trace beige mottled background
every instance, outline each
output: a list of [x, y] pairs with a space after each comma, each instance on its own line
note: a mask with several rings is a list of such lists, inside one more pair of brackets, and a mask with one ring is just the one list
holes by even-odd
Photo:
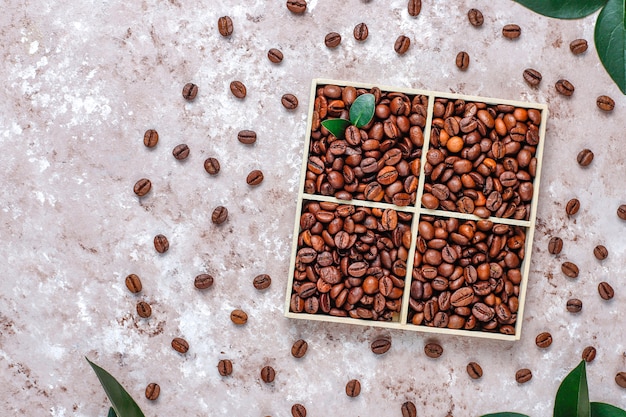
[[[1, 89], [0, 112], [0, 246], [0, 415], [105, 417], [109, 402], [85, 359], [85, 355], [114, 374], [137, 400], [147, 416], [289, 416], [292, 403], [304, 403], [310, 416], [399, 416], [402, 402], [414, 400], [420, 416], [475, 416], [504, 409], [549, 417], [559, 381], [578, 363], [584, 346], [595, 345], [599, 355], [588, 367], [591, 399], [626, 407], [626, 391], [615, 384], [615, 373], [626, 370], [626, 291], [626, 225], [614, 212], [625, 202], [624, 98], [602, 67], [593, 46], [594, 15], [581, 20], [561, 21], [541, 17], [510, 1], [425, 1], [419, 17], [409, 17], [405, 0], [311, 0], [303, 16], [291, 15], [282, 0], [233, 0], [43, 1], [22, 0], [5, 3], [0, 16]], [[316, 76], [545, 103], [550, 110], [535, 241], [522, 339], [514, 343], [462, 338], [289, 320], [282, 317], [310, 84]], [[382, 333], [393, 337], [389, 353], [376, 358], [369, 349], [370, 340]], [[133, 183], [143, 176], [152, 179], [153, 191], [140, 201], [132, 192]], [[143, 278], [144, 291], [135, 297], [124, 287], [124, 277], [131, 272]], [[193, 287], [193, 278], [204, 271], [215, 275], [214, 287], [202, 293]], [[290, 356], [290, 346], [299, 337], [309, 341], [309, 354], [299, 361]], [[606, 115], [596, 108], [595, 98], [603, 93], [616, 99], [616, 111]], [[236, 329], [228, 319], [232, 308], [243, 308], [251, 316], [246, 326]], [[169, 237], [172, 248], [162, 256], [153, 251], [152, 237], [160, 232]], [[229, 220], [218, 228], [210, 222], [211, 211], [217, 204], [229, 208]], [[441, 359], [425, 358], [423, 345], [434, 338], [446, 349]], [[248, 97], [242, 101], [231, 96], [227, 85], [236, 78], [248, 85]], [[532, 66], [544, 75], [536, 90], [525, 84], [521, 71]], [[251, 279], [260, 272], [272, 275], [272, 287], [263, 293], [252, 288]], [[577, 88], [571, 99], [557, 95], [553, 83], [565, 77]], [[567, 259], [578, 264], [582, 273], [575, 281], [562, 276], [559, 265]], [[216, 19], [231, 15], [235, 29], [230, 39], [219, 36]], [[201, 88], [196, 101], [187, 104], [181, 97], [182, 86], [191, 80]], [[219, 158], [223, 169], [217, 177], [208, 177], [202, 163], [209, 155]], [[360, 397], [351, 400], [343, 393], [346, 381], [358, 377], [363, 387]], [[502, 37], [501, 30], [507, 22], [520, 24], [523, 36], [513, 42]], [[615, 286], [615, 299], [606, 303], [597, 294], [597, 283], [604, 280]], [[235, 139], [240, 129], [253, 129], [259, 134], [256, 145], [244, 146]], [[564, 239], [564, 252], [557, 257], [547, 254], [547, 241], [556, 234]], [[470, 27], [466, 12], [476, 6], [486, 15], [483, 28]], [[266, 180], [254, 190], [244, 182], [248, 171], [262, 168]], [[400, 58], [392, 46], [401, 33], [411, 37], [411, 50]], [[232, 359], [235, 373], [229, 378], [220, 377], [215, 366], [222, 357]], [[362, 21], [370, 27], [370, 37], [362, 44], [352, 38], [352, 28]], [[292, 92], [301, 100], [298, 109], [289, 113], [280, 104], [281, 95]], [[471, 381], [464, 368], [471, 359], [483, 365], [484, 378]], [[155, 127], [161, 136], [157, 148], [144, 148], [143, 131]], [[596, 155], [590, 167], [579, 168], [575, 155], [586, 146]], [[139, 319], [134, 309], [138, 300], [146, 300], [154, 307], [151, 319]], [[574, 196], [581, 200], [581, 211], [571, 219], [564, 215], [564, 203]], [[147, 383], [159, 382], [162, 396], [153, 404], [143, 397]], [[180, 335], [192, 346], [184, 357], [173, 351], [169, 341]], [[536, 334], [551, 331], [555, 342], [545, 351], [534, 346]], [[274, 384], [261, 383], [258, 372], [268, 363], [278, 371]], [[181, 163], [170, 154], [178, 143], [188, 143], [192, 155]], [[326, 49], [322, 39], [332, 30], [344, 37], [337, 50]], [[589, 40], [587, 53], [574, 57], [568, 43], [577, 38]], [[471, 56], [470, 69], [461, 73], [453, 62], [461, 49]], [[283, 50], [285, 58], [281, 65], [271, 65], [265, 54], [271, 46]], [[570, 296], [584, 300], [583, 312], [575, 316], [564, 309]], [[528, 367], [534, 378], [522, 386], [514, 381], [515, 370]], [[599, 263], [591, 251], [600, 242], [609, 249], [609, 258]]]

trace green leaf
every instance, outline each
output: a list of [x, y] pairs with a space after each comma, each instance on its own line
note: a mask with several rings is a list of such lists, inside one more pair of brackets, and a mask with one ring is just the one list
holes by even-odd
[[535, 12], [545, 16], [564, 19], [578, 19], [589, 15], [600, 9], [603, 5], [607, 3], [607, 0], [514, 0], [518, 3], [530, 9]]
[[[108, 397], [111, 402], [114, 413], [117, 417], [144, 417], [143, 413], [133, 399], [115, 378], [106, 371], [92, 362], [87, 358], [85, 358], [91, 366], [96, 374]], [[109, 410], [109, 417], [112, 417], [111, 410]]]
[[625, 27], [626, 23], [624, 0], [609, 0], [598, 16], [595, 27], [595, 46], [600, 59], [606, 70], [623, 93], [626, 94], [626, 31]]
[[351, 123], [357, 127], [360, 128], [366, 125], [370, 122], [374, 115], [375, 109], [375, 98], [373, 94], [367, 93], [361, 95], [355, 99], [350, 108], [349, 114]]
[[580, 364], [569, 373], [561, 383], [556, 395], [553, 417], [590, 417], [591, 415], [586, 374], [586, 365], [584, 359]]
[[591, 417], [626, 417], [626, 412], [624, 410], [609, 404], [597, 402], [591, 402]]
[[117, 415], [112, 407], [111, 406], [108, 413], [108, 417], [117, 417]]
[[494, 413], [481, 416], [479, 417], [529, 417], [528, 415], [512, 412], [500, 412], [498, 413]]
[[343, 119], [328, 119], [321, 122], [322, 125], [333, 134], [337, 138], [342, 140], [345, 136], [345, 130], [351, 125], [350, 121]]

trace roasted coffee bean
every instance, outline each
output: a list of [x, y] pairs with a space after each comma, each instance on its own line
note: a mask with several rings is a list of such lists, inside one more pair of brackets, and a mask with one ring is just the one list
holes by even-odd
[[204, 273], [205, 274], [200, 274], [196, 276], [194, 280], [194, 287], [201, 290], [209, 288], [213, 285], [214, 281], [214, 279], [212, 275]]
[[129, 291], [134, 294], [141, 292], [142, 288], [142, 284], [140, 278], [135, 274], [129, 274], [125, 279], [125, 284]]
[[606, 247], [602, 245], [597, 245], [594, 249], [593, 253], [595, 257], [599, 260], [603, 260], [607, 258], [608, 256], [608, 251]]
[[550, 333], [548, 332], [542, 332], [536, 336], [535, 342], [537, 346], [541, 348], [545, 348], [549, 347], [552, 343], [552, 337]]
[[578, 199], [574, 198], [568, 201], [566, 205], [566, 214], [569, 216], [575, 215], [579, 210], [580, 206], [580, 202]]
[[292, 356], [296, 358], [300, 358], [304, 357], [308, 349], [308, 343], [304, 340], [302, 339], [298, 339], [300, 340], [295, 341], [293, 345], [292, 344], [291, 352]]
[[598, 291], [602, 299], [607, 300], [611, 300], [614, 296], [614, 291], [612, 287], [609, 283], [605, 282], [601, 282], [598, 286]]
[[420, 0], [408, 0], [407, 8], [408, 10], [408, 14], [413, 17], [417, 17], [420, 14], [422, 6], [422, 1]]
[[223, 223], [227, 220], [228, 216], [228, 210], [226, 207], [222, 206], [218, 206], [213, 210], [212, 214], [211, 219], [213, 223], [218, 225]]
[[171, 341], [171, 345], [173, 349], [182, 354], [186, 353], [189, 349], [189, 345], [187, 341], [184, 339], [179, 337], [176, 337]]
[[481, 11], [473, 8], [468, 11], [468, 18], [471, 25], [475, 27], [479, 27], [483, 25], [484, 21], [484, 17]]
[[571, 262], [567, 261], [563, 263], [562, 262], [561, 269], [562, 271], [567, 277], [572, 278], [577, 278], [579, 274], [579, 269], [577, 265]]
[[424, 346], [424, 351], [426, 355], [427, 356], [431, 358], [438, 358], [442, 355], [443, 351], [443, 350], [442, 346], [437, 343], [429, 343]]
[[261, 184], [264, 178], [263, 172], [260, 170], [252, 170], [247, 176], [246, 181], [248, 185], [255, 186]]
[[585, 347], [581, 355], [583, 360], [588, 363], [593, 361], [595, 359], [596, 355], [596, 348], [592, 346], [589, 346]]
[[355, 26], [355, 27], [353, 31], [354, 38], [358, 41], [365, 41], [367, 38], [369, 33], [367, 25], [364, 23], [360, 23]]
[[468, 52], [462, 51], [457, 54], [456, 59], [456, 65], [459, 69], [464, 70], [468, 68], [470, 60]]
[[238, 133], [237, 137], [239, 142], [248, 145], [254, 144], [255, 143], [257, 139], [257, 135], [255, 131], [249, 130], [243, 130]]
[[478, 363], [474, 362], [469, 362], [466, 368], [468, 375], [473, 379], [478, 379], [482, 377], [483, 373], [483, 371], [481, 367]]
[[549, 242], [548, 245], [548, 252], [555, 255], [561, 253], [563, 246], [563, 240], [559, 237], [552, 237]]
[[222, 376], [228, 376], [232, 374], [233, 368], [232, 361], [227, 359], [223, 359], [219, 361], [217, 366], [219, 374]]
[[577, 313], [581, 311], [582, 309], [583, 304], [581, 300], [574, 298], [573, 298], [567, 301], [566, 305], [567, 311], [573, 313]]
[[172, 153], [176, 160], [183, 160], [187, 158], [189, 156], [190, 150], [187, 144], [179, 144], [173, 149]]
[[195, 99], [197, 95], [198, 91], [198, 87], [196, 84], [192, 83], [188, 83], [183, 87], [182, 94], [183, 98], [186, 100], [191, 101]]
[[276, 375], [274, 368], [268, 365], [269, 366], [264, 366], [261, 370], [261, 378], [263, 382], [267, 383], [271, 383], [273, 382], [275, 378], [275, 373]]
[[502, 32], [503, 36], [506, 38], [510, 39], [514, 39], [518, 38], [521, 34], [521, 29], [519, 25], [513, 24], [508, 24], [503, 27]]
[[232, 81], [230, 84], [230, 90], [233, 95], [237, 98], [242, 99], [246, 97], [247, 93], [247, 89], [245, 85], [240, 81], [235, 80], [237, 81]]
[[238, 325], [242, 325], [246, 323], [248, 319], [248, 315], [243, 310], [239, 309], [236, 309], [231, 312], [230, 317], [231, 321], [235, 324]]
[[619, 386], [622, 388], [626, 388], [626, 372], [620, 372], [616, 374], [615, 379], [616, 382], [618, 386]]
[[293, 417], [306, 417], [307, 414], [306, 409], [302, 404], [297, 403], [292, 406], [291, 411]]
[[576, 39], [570, 43], [570, 48], [571, 52], [575, 55], [578, 55], [583, 53], [587, 51], [588, 47], [588, 42], [584, 39]]
[[565, 96], [571, 96], [574, 92], [575, 89], [573, 85], [569, 81], [564, 79], [561, 79], [556, 82], [555, 87], [558, 93]]
[[325, 37], [325, 45], [329, 48], [335, 48], [340, 45], [342, 39], [340, 34], [336, 32], [329, 32]]
[[355, 379], [353, 379], [347, 382], [345, 390], [347, 396], [351, 397], [355, 397], [359, 396], [361, 390], [361, 386], [359, 380]]
[[577, 162], [578, 162], [580, 166], [586, 167], [586, 166], [590, 165], [594, 157], [594, 155], [592, 151], [588, 149], [582, 149], [577, 156]]
[[151, 316], [152, 312], [151, 306], [146, 302], [145, 301], [141, 301], [137, 303], [136, 308], [137, 313], [140, 317], [144, 318], [148, 318]]
[[401, 409], [402, 417], [417, 417], [417, 412], [415, 404], [411, 401], [407, 401], [402, 404]]
[[293, 110], [297, 108], [298, 106], [298, 100], [296, 96], [292, 94], [284, 94], [281, 99], [281, 102], [284, 107], [289, 110]]
[[307, 3], [306, 0], [288, 0], [286, 3], [288, 10], [295, 14], [301, 14], [305, 13], [307, 7]]
[[258, 290], [263, 290], [269, 288], [271, 284], [271, 277], [267, 274], [261, 274], [256, 276], [253, 280], [253, 286]]
[[388, 338], [384, 337], [374, 340], [371, 344], [371, 348], [372, 352], [378, 355], [384, 354], [385, 353], [390, 349], [391, 345], [391, 340]]
[[518, 370], [515, 375], [516, 382], [520, 383], [521, 384], [525, 383], [531, 380], [532, 378], [532, 373], [530, 369], [524, 368], [519, 370]]
[[157, 145], [159, 136], [157, 131], [153, 129], [148, 129], [144, 134], [144, 139], [143, 139], [145, 147], [151, 148], [155, 147]]
[[394, 49], [397, 54], [401, 55], [405, 54], [408, 50], [410, 46], [411, 40], [410, 42], [410, 38], [404, 35], [400, 35], [396, 40], [394, 45]]
[[153, 401], [157, 400], [160, 394], [160, 386], [156, 383], [152, 383], [148, 384], [145, 390], [145, 397], [149, 400]]
[[146, 195], [151, 189], [151, 182], [149, 179], [143, 178], [136, 182], [133, 188], [134, 193], [138, 196], [141, 197]]
[[214, 157], [210, 157], [205, 160], [204, 165], [205, 171], [211, 175], [216, 175], [219, 173], [220, 169], [220, 164], [218, 160]]
[[268, 58], [272, 63], [277, 64], [281, 63], [284, 57], [282, 51], [276, 48], [270, 48], [267, 54]]
[[602, 96], [597, 97], [596, 103], [598, 108], [606, 112], [610, 112], [614, 110], [615, 105], [615, 101], [610, 97], [605, 95], [600, 95]]
[[218, 19], [218, 30], [220, 34], [224, 37], [227, 37], [233, 34], [233, 24], [232, 19], [228, 16], [223, 16]]
[[617, 215], [620, 219], [625, 220], [626, 220], [626, 204], [623, 204], [619, 206], [617, 210]]
[[536, 70], [531, 68], [524, 69], [523, 76], [524, 79], [530, 86], [535, 87], [539, 85], [542, 79], [542, 76], [540, 72]]
[[162, 254], [166, 252], [169, 248], [169, 242], [166, 236], [162, 235], [163, 234], [159, 234], [155, 236], [153, 240], [154, 246], [157, 252]]

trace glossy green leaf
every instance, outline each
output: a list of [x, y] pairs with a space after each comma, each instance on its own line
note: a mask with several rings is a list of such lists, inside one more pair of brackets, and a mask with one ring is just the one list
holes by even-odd
[[328, 130], [338, 139], [343, 139], [345, 136], [345, 131], [351, 124], [349, 120], [343, 119], [326, 119], [320, 123]]
[[591, 415], [586, 374], [586, 364], [584, 360], [567, 375], [560, 385], [555, 398], [554, 417], [590, 417]]
[[[96, 374], [106, 394], [111, 402], [114, 413], [117, 417], [144, 417], [144, 414], [134, 400], [115, 378], [105, 370], [93, 363], [86, 358]], [[109, 417], [112, 417], [111, 411], [109, 409]]]
[[591, 417], [626, 417], [626, 411], [624, 410], [609, 404], [597, 402], [591, 402]]
[[528, 415], [512, 412], [500, 412], [498, 413], [494, 413], [481, 416], [479, 417], [529, 417]]
[[514, 0], [518, 3], [530, 9], [535, 12], [545, 16], [564, 19], [578, 19], [589, 15], [600, 9], [603, 5], [607, 3], [607, 0]]
[[625, 7], [623, 0], [609, 0], [598, 16], [595, 27], [595, 46], [600, 59], [606, 70], [623, 93], [626, 94], [626, 27]]
[[349, 115], [350, 113], [350, 122], [357, 127], [360, 128], [366, 125], [370, 122], [374, 115], [375, 109], [375, 98], [373, 94], [367, 93], [361, 95], [355, 99], [350, 108]]
[[117, 415], [112, 407], [111, 406], [108, 413], [108, 417], [117, 417]]

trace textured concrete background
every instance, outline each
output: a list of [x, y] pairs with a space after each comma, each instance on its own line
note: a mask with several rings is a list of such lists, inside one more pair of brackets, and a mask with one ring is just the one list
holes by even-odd
[[[559, 382], [578, 363], [584, 346], [595, 345], [599, 355], [588, 367], [591, 399], [626, 407], [626, 392], [614, 382], [615, 373], [626, 370], [625, 295], [626, 225], [614, 212], [626, 199], [623, 124], [626, 100], [601, 66], [593, 45], [594, 15], [582, 20], [562, 21], [541, 17], [510, 1], [426, 1], [417, 18], [409, 17], [405, 1], [311, 0], [304, 16], [292, 15], [281, 0], [219, 1], [151, 0], [128, 2], [26, 0], [6, 4], [0, 17], [0, 72], [4, 79], [0, 109], [1, 246], [0, 271], [0, 412], [4, 415], [55, 416], [105, 416], [109, 402], [85, 359], [85, 355], [117, 376], [148, 416], [289, 416], [292, 403], [304, 403], [310, 415], [399, 416], [402, 402], [414, 400], [421, 416], [473, 416], [502, 409], [549, 417]], [[311, 78], [331, 78], [546, 103], [550, 109], [533, 258], [521, 341], [513, 343], [289, 320], [282, 316]], [[376, 358], [368, 344], [381, 333], [392, 337], [392, 350]], [[203, 293], [193, 287], [194, 276], [205, 271], [215, 276], [215, 285]], [[299, 337], [309, 341], [309, 353], [299, 361], [290, 356], [290, 345]], [[153, 180], [152, 192], [140, 200], [132, 192], [133, 185], [142, 176]], [[595, 98], [603, 93], [616, 99], [616, 111], [607, 115], [596, 108]], [[216, 20], [226, 14], [232, 17], [235, 31], [229, 39], [219, 36]], [[144, 291], [135, 297], [123, 284], [129, 272], [142, 277]], [[529, 88], [521, 73], [530, 66], [544, 74], [539, 88]], [[252, 288], [252, 278], [261, 272], [272, 275], [272, 287], [262, 293]], [[229, 208], [230, 220], [217, 228], [209, 219], [218, 204]], [[441, 359], [426, 358], [422, 346], [433, 339], [446, 349]], [[553, 84], [565, 77], [577, 88], [572, 98], [557, 95]], [[232, 96], [227, 85], [237, 78], [248, 86], [248, 96], [241, 101]], [[228, 318], [233, 308], [243, 308], [251, 317], [245, 326], [236, 328]], [[617, 293], [612, 301], [601, 300], [596, 289], [599, 281], [610, 281]], [[199, 95], [191, 104], [181, 99], [182, 86], [190, 80], [199, 86]], [[470, 26], [466, 13], [472, 6], [482, 10], [486, 21], [480, 29]], [[563, 253], [556, 257], [547, 253], [547, 241], [556, 234], [565, 240]], [[151, 239], [160, 232], [170, 238], [170, 251], [157, 255]], [[352, 378], [360, 379], [363, 393], [353, 400], [344, 394], [345, 383]], [[160, 142], [154, 150], [143, 146], [143, 132], [151, 127], [159, 131]], [[596, 154], [591, 167], [579, 168], [575, 156], [586, 146]], [[392, 46], [401, 33], [413, 42], [406, 56], [397, 56]], [[582, 274], [574, 281], [559, 271], [565, 259], [577, 263]], [[245, 184], [248, 171], [262, 168], [266, 180], [256, 189]], [[369, 25], [370, 36], [364, 43], [355, 42], [351, 31], [360, 21]], [[464, 369], [469, 361], [479, 361], [485, 373], [481, 380], [471, 380]], [[212, 178], [202, 168], [208, 156], [218, 157], [223, 170]], [[523, 27], [519, 40], [504, 39], [500, 29], [510, 22]], [[235, 139], [241, 129], [254, 129], [260, 138], [250, 147]], [[234, 361], [233, 376], [221, 378], [215, 366], [222, 357]], [[551, 331], [555, 342], [545, 351], [534, 346], [536, 334]], [[277, 370], [275, 383], [267, 385], [260, 381], [260, 369], [268, 363]], [[192, 155], [182, 163], [170, 154], [178, 143], [188, 143]], [[581, 199], [581, 212], [568, 219], [563, 206], [572, 196]], [[589, 40], [587, 53], [574, 57], [568, 43], [577, 38]], [[180, 335], [192, 346], [185, 356], [173, 351], [169, 342]], [[279, 99], [288, 92], [301, 99], [296, 111], [285, 111]], [[335, 51], [324, 47], [324, 35], [334, 30], [344, 38]], [[162, 386], [157, 402], [146, 401], [143, 390], [150, 381]], [[134, 309], [140, 299], [152, 304], [153, 317], [141, 320]], [[583, 312], [575, 316], [564, 309], [570, 296], [584, 300]], [[472, 60], [466, 72], [457, 70], [454, 56], [465, 49]], [[286, 59], [279, 65], [270, 64], [265, 53], [273, 46], [282, 50]], [[513, 379], [518, 368], [531, 368], [534, 379], [522, 386]], [[591, 251], [600, 242], [609, 249], [609, 258], [599, 263]]]

